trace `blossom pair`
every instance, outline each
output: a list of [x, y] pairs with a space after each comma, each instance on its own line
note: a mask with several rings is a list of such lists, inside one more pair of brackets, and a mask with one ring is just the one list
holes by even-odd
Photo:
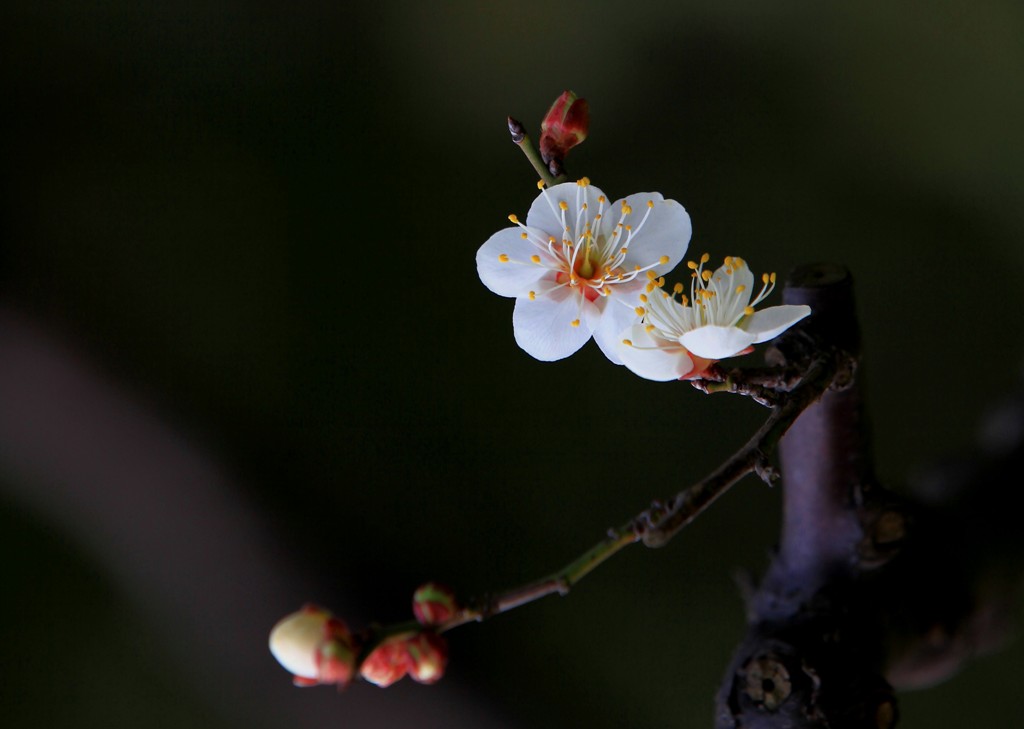
[[515, 226], [494, 234], [477, 252], [478, 272], [484, 284], [495, 293], [516, 299], [513, 315], [514, 336], [521, 349], [545, 362], [565, 358], [581, 348], [592, 336], [607, 357], [648, 379], [665, 380], [699, 376], [713, 361], [744, 352], [750, 345], [769, 340], [810, 313], [807, 306], [784, 306], [753, 312], [774, 286], [774, 274], [765, 279], [760, 293], [753, 298], [753, 276], [743, 259], [729, 258], [715, 273], [705, 269], [708, 257], [690, 263], [692, 283], [689, 300], [678, 283], [673, 293], [664, 292], [665, 274], [684, 258], [692, 230], [689, 216], [681, 204], [655, 193], [638, 193], [611, 204], [602, 192], [585, 179], [542, 189], [523, 223], [514, 215], [508, 217]]

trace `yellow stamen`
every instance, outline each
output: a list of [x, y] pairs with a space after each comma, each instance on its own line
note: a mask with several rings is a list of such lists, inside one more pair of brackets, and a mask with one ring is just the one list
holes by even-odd
[[568, 203], [565, 201], [559, 201], [559, 208], [563, 211], [567, 211], [568, 209]]
[[520, 236], [523, 239], [527, 239], [528, 237], [528, 235], [525, 231], [521, 233]]
[[539, 264], [541, 261], [540, 256], [535, 254], [531, 256], [531, 261], [536, 264]]
[[652, 200], [648, 200], [647, 202], [647, 206], [648, 208], [652, 208], [654, 207], [654, 203]]
[[649, 298], [645, 295], [647, 294], [642, 294], [639, 296], [639, 300], [643, 303], [647, 303], [648, 299]]
[[744, 292], [746, 290], [746, 286], [744, 285], [738, 285], [735, 290], [737, 294]]
[[754, 310], [755, 311], [753, 307], [748, 305], [744, 309], [744, 313], [746, 316], [750, 316], [754, 314]]
[[656, 276], [655, 272], [652, 270], [648, 270], [646, 273], [646, 277], [650, 280], [655, 280]]
[[507, 263], [510, 260], [508, 255], [503, 253], [498, 256], [498, 260], [503, 263]]
[[664, 265], [668, 264], [670, 260], [669, 256], [665, 255], [664, 255], [659, 258], [659, 264]]
[[622, 213], [625, 215], [629, 215], [632, 213], [632, 209], [630, 205], [629, 206], [626, 202], [622, 202]]
[[629, 339], [623, 339], [622, 342], [624, 345], [632, 347], [633, 345], [632, 341]]
[[710, 280], [712, 276], [712, 272], [709, 270], [703, 270], [701, 274], [701, 278], [706, 282]]
[[639, 306], [635, 308], [635, 312], [637, 316], [642, 316], [646, 313], [644, 307]]
[[687, 267], [692, 270], [697, 270], [698, 266], [697, 262], [692, 261], [688, 261], [687, 263]]
[[514, 224], [515, 224], [519, 223], [518, 218], [515, 214], [511, 214], [508, 216], [508, 220]]
[[678, 282], [674, 285], [673, 289], [673, 293], [677, 294], [681, 294], [684, 290], [682, 283], [678, 283]]
[[580, 319], [576, 319], [571, 322], [571, 326], [575, 327], [579, 327], [580, 325]]
[[529, 291], [528, 294], [528, 299], [532, 301], [536, 299], [536, 295], [535, 291]]
[[702, 263], [706, 263], [710, 260], [710, 256], [708, 253], [704, 253], [701, 257], [700, 262]]
[[546, 186], [544, 180], [542, 179], [537, 181], [536, 185], [539, 190], [543, 190]]

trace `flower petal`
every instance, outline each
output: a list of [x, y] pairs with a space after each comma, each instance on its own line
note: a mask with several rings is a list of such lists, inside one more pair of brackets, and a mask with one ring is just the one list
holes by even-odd
[[[649, 380], [660, 381], [676, 380], [686, 376], [693, 368], [693, 362], [684, 347], [674, 342], [650, 335], [642, 325], [635, 325], [620, 333], [620, 340], [617, 346], [617, 352], [623, 364], [634, 373]], [[622, 339], [631, 341], [632, 345], [623, 344]]]
[[613, 364], [619, 365], [623, 364], [619, 354], [622, 348], [623, 331], [638, 319], [634, 304], [623, 300], [617, 290], [616, 292], [598, 300], [595, 307], [600, 311], [600, 317], [598, 323], [594, 327], [593, 336], [600, 349]]
[[[517, 344], [530, 355], [541, 361], [554, 361], [567, 357], [580, 349], [591, 338], [594, 315], [588, 308], [594, 306], [582, 297], [577, 290], [563, 286], [536, 300], [517, 298], [513, 314], [514, 333]], [[574, 320], [579, 320], [578, 326], [571, 325]]]
[[[531, 256], [538, 253], [538, 247], [530, 240], [522, 238], [522, 231], [519, 227], [502, 229], [490, 237], [478, 250], [476, 258], [478, 274], [482, 282], [494, 293], [509, 297], [525, 296], [549, 270], [546, 266], [531, 262]], [[539, 231], [531, 230], [533, 237], [546, 240], [547, 236]]]
[[[685, 208], [675, 200], [665, 200], [659, 192], [632, 194], [624, 199], [633, 210], [623, 223], [632, 225], [636, 232], [629, 245], [629, 249], [622, 266], [627, 270], [636, 265], [645, 266], [657, 262], [663, 255], [668, 257], [668, 263], [657, 265], [653, 270], [660, 275], [670, 271], [684, 258], [692, 233], [691, 220]], [[618, 201], [612, 208], [612, 215], [606, 216], [617, 223], [622, 201]], [[640, 226], [648, 207], [648, 200], [654, 203], [645, 222]]]
[[774, 338], [794, 324], [812, 313], [810, 307], [803, 305], [780, 305], [756, 312], [741, 323], [741, 327], [755, 337], [752, 343], [761, 343]]
[[[555, 185], [543, 191], [533, 202], [526, 218], [526, 225], [544, 231], [548, 235], [553, 235], [560, 241], [566, 234], [565, 227], [569, 228], [567, 238], [575, 240], [577, 221], [582, 203], [588, 204], [587, 219], [592, 220], [598, 209], [597, 199], [604, 194], [600, 189], [591, 185], [579, 185], [576, 181]], [[568, 205], [565, 214], [566, 225], [562, 223], [562, 212], [559, 208], [559, 202], [564, 202]]]
[[735, 355], [753, 343], [756, 335], [748, 332], [738, 327], [710, 325], [706, 325], [683, 334], [680, 338], [680, 343], [695, 355], [709, 359], [718, 360]]

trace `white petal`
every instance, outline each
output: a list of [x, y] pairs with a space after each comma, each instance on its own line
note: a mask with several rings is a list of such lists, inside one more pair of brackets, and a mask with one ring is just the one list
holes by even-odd
[[695, 355], [708, 359], [717, 360], [732, 356], [754, 343], [755, 335], [743, 330], [738, 327], [707, 325], [693, 330], [684, 334], [680, 337], [680, 343]]
[[[647, 379], [658, 381], [668, 381], [682, 378], [692, 371], [693, 363], [685, 348], [674, 342], [650, 336], [643, 325], [636, 325], [620, 333], [617, 352], [623, 364], [634, 373]], [[632, 341], [632, 346], [621, 343], [624, 338]]]
[[[580, 349], [591, 337], [594, 318], [593, 312], [588, 310], [593, 304], [586, 302], [577, 290], [564, 286], [532, 301], [524, 297], [516, 300], [513, 316], [515, 340], [522, 349], [538, 360], [553, 361], [567, 357]], [[579, 326], [572, 326], [572, 321], [579, 319]]]
[[619, 355], [622, 346], [621, 342], [623, 338], [622, 332], [639, 319], [635, 309], [635, 305], [621, 299], [617, 291], [595, 302], [600, 312], [599, 322], [594, 326], [593, 335], [596, 343], [612, 363], [617, 364], [623, 363]]
[[[661, 256], [668, 256], [668, 263], [657, 265], [654, 269], [659, 275], [670, 271], [683, 259], [693, 232], [690, 218], [684, 207], [674, 200], [664, 200], [659, 193], [638, 193], [624, 198], [634, 211], [623, 221], [639, 230], [632, 239], [623, 266], [627, 271], [636, 265], [645, 266], [658, 262]], [[617, 222], [621, 208], [621, 202], [616, 202], [612, 209], [613, 215], [607, 216]], [[640, 223], [647, 212], [647, 201], [652, 201], [654, 205], [641, 228]]]
[[[550, 271], [547, 267], [531, 262], [531, 256], [538, 253], [537, 247], [527, 239], [522, 238], [522, 230], [517, 227], [504, 229], [494, 234], [479, 249], [476, 257], [478, 274], [486, 287], [496, 294], [511, 297], [526, 296], [530, 290], [534, 290], [539, 279]], [[500, 256], [507, 256], [509, 260], [503, 263]], [[540, 231], [531, 231], [540, 236]]]
[[753, 343], [761, 343], [774, 338], [791, 326], [811, 313], [811, 309], [805, 305], [782, 305], [769, 308], [756, 312], [741, 323], [743, 329], [755, 336]]
[[572, 239], [575, 234], [580, 202], [588, 202], [587, 218], [592, 219], [596, 215], [598, 207], [597, 199], [604, 194], [600, 189], [590, 185], [582, 187], [573, 182], [554, 185], [542, 192], [532, 204], [525, 221], [528, 226], [543, 230], [546, 234], [555, 236], [559, 242], [565, 234], [558, 202], [567, 202], [566, 224], [570, 229], [568, 238]]

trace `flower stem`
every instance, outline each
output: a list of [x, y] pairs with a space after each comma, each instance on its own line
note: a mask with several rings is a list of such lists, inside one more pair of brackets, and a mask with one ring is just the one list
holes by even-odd
[[551, 186], [561, 181], [553, 176], [543, 161], [526, 132], [522, 123], [512, 117], [508, 117], [508, 128], [513, 141], [523, 152], [535, 170], [547, 186]]

